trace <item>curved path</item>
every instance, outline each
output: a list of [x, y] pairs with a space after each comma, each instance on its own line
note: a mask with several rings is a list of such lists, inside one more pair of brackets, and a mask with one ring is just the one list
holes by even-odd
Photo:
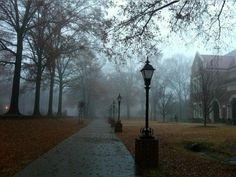
[[38, 159], [34, 161], [21, 171], [13, 177], [138, 177], [135, 173], [135, 165], [134, 161], [132, 157], [119, 139], [115, 135], [109, 125], [102, 120], [96, 120], [92, 122], [92, 123], [64, 141], [46, 153]]

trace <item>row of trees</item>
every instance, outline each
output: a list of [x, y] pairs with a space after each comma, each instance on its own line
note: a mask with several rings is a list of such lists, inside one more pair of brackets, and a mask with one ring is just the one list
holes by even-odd
[[153, 78], [152, 85], [151, 84], [152, 90], [152, 117], [154, 118], [158, 117], [157, 112], [162, 117], [162, 121], [165, 122], [168, 116], [172, 121], [174, 117], [178, 117], [182, 120], [189, 120], [189, 109], [190, 103], [189, 105], [190, 84], [191, 60], [182, 55], [176, 55], [171, 58], [159, 61], [159, 64], [156, 65], [156, 72]]
[[[0, 45], [1, 59], [0, 63], [5, 66], [14, 65], [11, 98], [8, 114], [20, 114], [19, 109], [20, 82], [22, 78], [35, 83], [35, 91], [34, 114], [40, 116], [40, 89], [42, 84], [45, 80], [49, 81], [49, 94], [48, 115], [52, 114], [53, 97], [53, 93], [55, 83], [59, 83], [59, 95], [58, 114], [61, 115], [62, 95], [63, 89], [69, 85], [77, 85], [70, 82], [77, 79], [77, 65], [74, 59], [78, 59], [89, 56], [89, 58], [96, 58], [95, 50], [100, 49], [101, 40], [107, 41], [106, 29], [111, 26], [110, 21], [104, 20], [104, 8], [105, 2], [100, 1], [48, 0], [39, 1], [29, 0], [0, 0]], [[222, 1], [220, 4], [213, 0], [208, 2], [200, 2], [199, 0], [189, 1], [182, 1], [176, 0], [170, 1], [163, 1], [151, 0], [146, 2], [127, 0], [122, 7], [120, 18], [113, 18], [118, 22], [111, 34], [110, 42], [119, 41], [129, 43], [131, 47], [124, 48], [130, 53], [139, 51], [143, 54], [147, 54], [151, 51], [160, 52], [156, 44], [161, 40], [162, 26], [166, 26], [173, 31], [180, 29], [189, 29], [188, 34], [192, 34], [194, 30], [197, 34], [206, 34], [219, 40], [224, 29], [229, 29], [221, 26], [228, 27], [226, 22], [220, 20], [222, 16], [227, 17], [226, 9], [231, 9], [230, 2]], [[175, 67], [184, 60], [175, 60], [169, 59], [168, 67], [161, 73], [157, 83], [153, 83], [153, 88], [158, 88], [153, 97], [153, 114], [155, 118], [157, 105], [164, 110], [171, 100], [177, 100], [178, 104], [178, 116], [183, 118], [183, 108], [188, 99], [188, 76], [182, 76], [181, 73], [188, 73], [182, 68]], [[136, 92], [136, 79], [135, 72], [129, 72], [121, 71], [119, 76], [124, 85], [132, 84], [122, 89], [127, 100], [127, 115], [129, 118], [130, 112], [130, 106]], [[128, 56], [123, 54], [123, 49], [121, 45], [113, 45], [107, 44], [110, 48], [109, 53], [112, 57], [117, 53], [127, 61]], [[91, 96], [87, 92], [88, 85], [83, 81], [84, 77], [79, 81], [82, 83], [80, 87], [83, 91], [83, 99], [88, 101]], [[157, 95], [164, 98], [161, 103], [157, 103]], [[167, 111], [161, 110], [164, 120]], [[87, 78], [87, 74], [79, 73]], [[173, 69], [167, 69], [173, 65]], [[129, 71], [133, 69], [129, 67]], [[86, 55], [80, 53], [87, 53]]]
[[[99, 7], [90, 2], [84, 0], [80, 1], [66, 0], [50, 0], [38, 1], [30, 0], [26, 1], [22, 0], [15, 0], [3, 1], [0, 1], [0, 19], [1, 23], [0, 30], [0, 38], [1, 64], [6, 65], [14, 64], [11, 99], [8, 114], [20, 114], [19, 109], [20, 84], [21, 78], [35, 82], [35, 90], [34, 115], [40, 115], [40, 89], [43, 80], [48, 79], [50, 84], [49, 93], [48, 115], [52, 114], [54, 86], [56, 81], [59, 86], [59, 95], [58, 114], [61, 115], [62, 111], [62, 94], [63, 90], [69, 82], [75, 79], [76, 70], [71, 69], [72, 62], [81, 58], [80, 53], [92, 52], [95, 39], [91, 38], [96, 35], [95, 40], [104, 39], [105, 31], [107, 24], [104, 19], [104, 15]], [[92, 55], [88, 60], [96, 57]]]
[[[156, 67], [152, 81], [150, 93], [150, 115], [153, 120], [161, 119], [161, 121], [168, 121], [173, 120], [175, 115], [183, 121], [189, 119], [189, 110], [190, 104], [189, 102], [190, 80], [191, 60], [181, 55], [176, 55], [171, 58], [163, 59], [159, 56], [151, 58], [151, 63], [155, 69]], [[122, 99], [122, 115], [128, 119], [135, 117], [140, 117], [144, 116], [145, 106], [145, 91], [142, 77], [139, 69], [143, 66], [143, 63], [136, 62], [134, 59], [130, 59], [124, 64], [116, 66], [117, 72], [108, 74], [107, 84], [110, 89], [110, 100], [115, 99], [116, 102], [116, 98], [120, 92]], [[112, 102], [110, 101], [110, 105]]]

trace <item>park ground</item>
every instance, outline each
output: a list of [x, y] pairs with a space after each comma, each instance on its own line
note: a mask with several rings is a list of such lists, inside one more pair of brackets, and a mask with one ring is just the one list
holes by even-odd
[[10, 177], [20, 170], [32, 161], [36, 159], [53, 147], [61, 142], [68, 137], [77, 132], [83, 127], [87, 125], [87, 123], [78, 122], [78, 119], [74, 119], [68, 118], [64, 119], [62, 118], [58, 119], [54, 118], [28, 119], [15, 118], [15, 119], [0, 120], [0, 155], [0, 177]]
[[[165, 123], [151, 122], [150, 125], [154, 130], [154, 135], [160, 140], [160, 160], [159, 169], [142, 170], [144, 177], [203, 177], [236, 177], [236, 166], [227, 164], [227, 159], [236, 156], [236, 126], [212, 124], [207, 127], [203, 127], [202, 124], [172, 123]], [[0, 120], [0, 150], [0, 177], [12, 177], [16, 172], [20, 170], [32, 161], [36, 159], [53, 147], [68, 137], [77, 132], [83, 127], [87, 125], [87, 123], [79, 124], [77, 119], [68, 119], [23, 119]], [[134, 140], [138, 137], [140, 128], [144, 127], [144, 120], [140, 121], [122, 121], [123, 125], [123, 132], [116, 134], [123, 142], [131, 153], [134, 156]], [[197, 152], [193, 151], [192, 147], [193, 144], [198, 145]]]
[[[228, 164], [228, 160], [232, 157], [236, 157], [236, 126], [225, 125], [221, 124], [212, 124], [206, 127], [201, 124], [183, 123], [165, 123], [151, 122], [150, 127], [154, 129], [155, 136], [159, 141], [160, 148], [159, 151], [159, 165], [158, 169], [142, 170], [145, 176], [154, 177], [236, 177], [236, 165], [232, 165]], [[123, 132], [116, 134], [123, 142], [134, 157], [134, 143], [139, 134], [140, 128], [144, 127], [144, 121], [122, 121], [123, 125]]]

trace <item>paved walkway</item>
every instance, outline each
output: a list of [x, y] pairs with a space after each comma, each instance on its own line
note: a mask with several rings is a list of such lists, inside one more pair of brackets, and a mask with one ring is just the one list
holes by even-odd
[[24, 169], [13, 177], [137, 177], [135, 174], [135, 169], [134, 160], [122, 143], [118, 139], [112, 131], [109, 125], [102, 120], [96, 120], [86, 127], [81, 130], [77, 133], [69, 138], [46, 153], [38, 159], [34, 161], [30, 164]]

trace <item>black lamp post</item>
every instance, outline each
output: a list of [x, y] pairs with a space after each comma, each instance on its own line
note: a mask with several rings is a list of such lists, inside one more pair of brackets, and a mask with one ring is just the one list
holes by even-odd
[[122, 98], [120, 94], [119, 94], [117, 98], [118, 102], [118, 121], [120, 121], [120, 106], [121, 100]]
[[118, 119], [115, 126], [115, 132], [122, 132], [122, 124], [120, 120], [120, 105], [122, 97], [121, 98], [120, 93], [117, 98], [118, 102]]
[[148, 64], [150, 63], [148, 59], [148, 57], [145, 65], [141, 70], [142, 75], [144, 80], [146, 92], [146, 106], [145, 123], [145, 128], [142, 128], [140, 132], [141, 132], [141, 138], [153, 138], [153, 131], [150, 127], [149, 129], [149, 91], [152, 77], [155, 69], [154, 69], [152, 65]]
[[153, 137], [153, 131], [149, 126], [148, 118], [149, 108], [149, 91], [152, 77], [155, 69], [148, 63], [150, 63], [147, 58], [146, 64], [141, 71], [143, 76], [146, 92], [146, 107], [145, 124], [145, 128], [142, 128], [140, 132], [141, 132], [141, 136], [140, 137], [135, 139], [135, 160], [138, 165], [142, 167], [157, 167], [158, 165], [159, 151], [159, 141]]

